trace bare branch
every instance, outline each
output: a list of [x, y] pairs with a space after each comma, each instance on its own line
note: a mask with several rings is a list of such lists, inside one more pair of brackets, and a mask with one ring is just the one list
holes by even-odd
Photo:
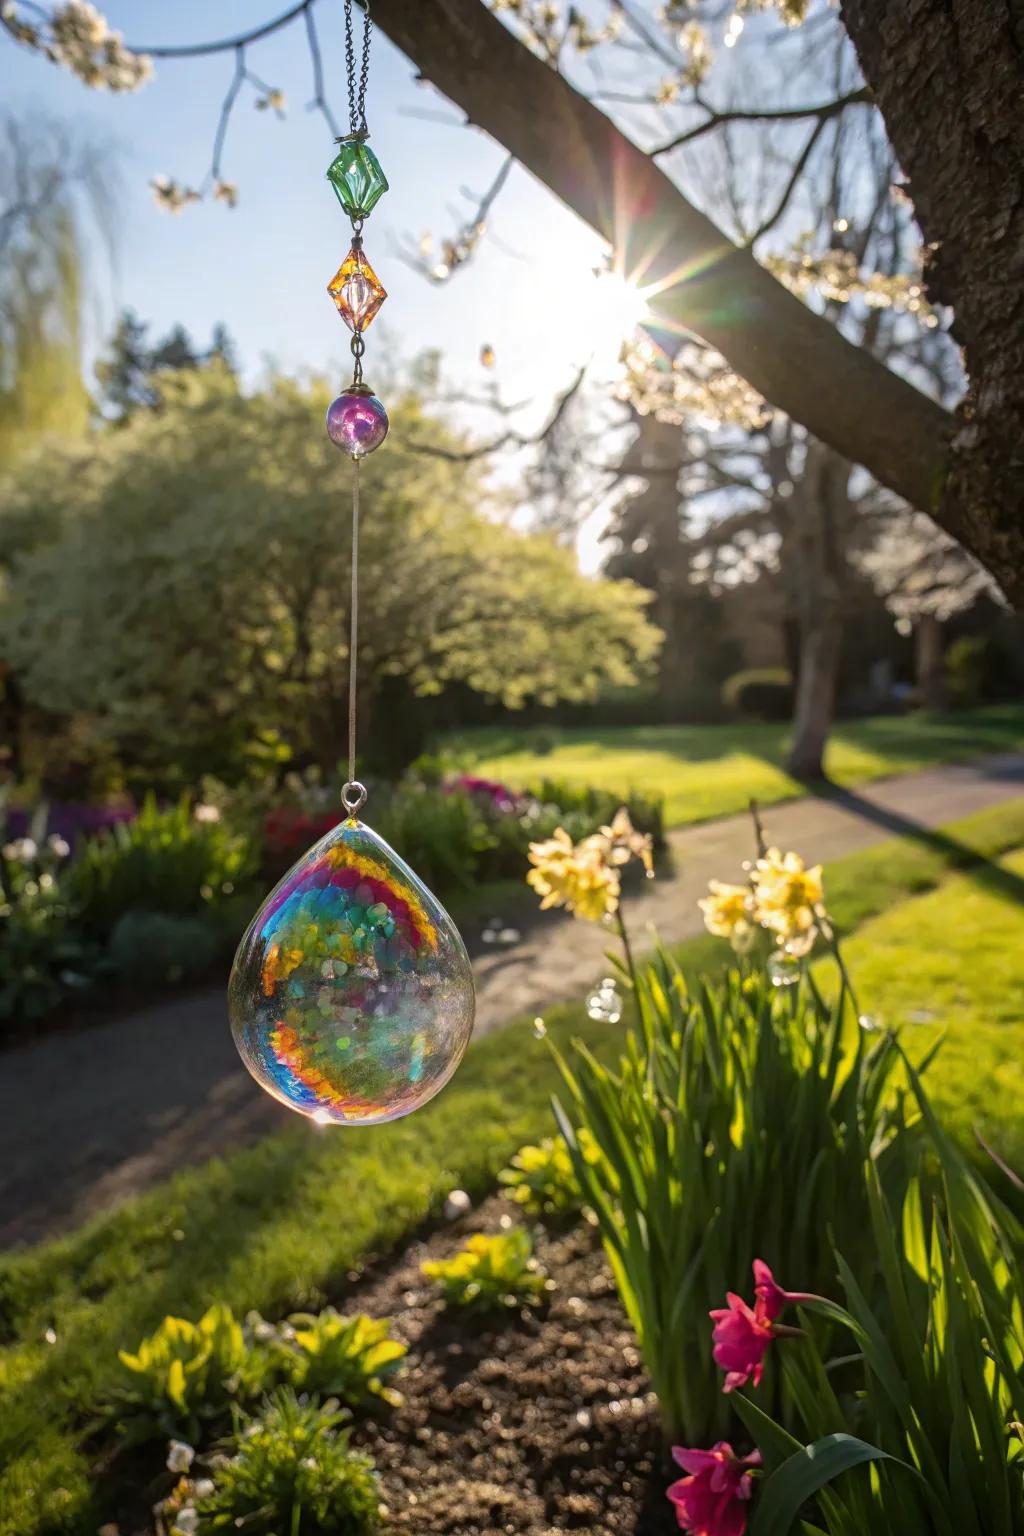
[[558, 398], [553, 409], [544, 425], [534, 434], [523, 434], [510, 429], [494, 440], [465, 449], [451, 449], [423, 441], [407, 441], [405, 445], [410, 451], [443, 459], [448, 462], [466, 463], [476, 461], [506, 448], [524, 448], [540, 444], [556, 430], [571, 402], [581, 388], [586, 372], [587, 365], [583, 365], [567, 388]]
[[838, 115], [851, 105], [874, 103], [871, 93], [865, 86], [829, 102], [806, 106], [781, 109], [743, 109], [712, 111], [705, 120], [649, 151], [652, 156], [667, 154], [728, 123], [761, 121], [772, 122], [797, 121], [812, 117], [823, 123]]
[[314, 96], [307, 105], [307, 110], [319, 110], [325, 121], [333, 137], [338, 138], [340, 134], [339, 126], [331, 110], [325, 94], [322, 58], [312, 4], [307, 4], [304, 15], [308, 44], [313, 70]]
[[769, 232], [782, 217], [819, 139], [824, 131], [827, 119], [820, 119], [815, 125], [801, 153], [795, 162], [781, 197], [773, 213], [769, 214], [756, 231], [749, 238], [748, 243], [751, 247], [764, 235]]
[[503, 161], [490, 187], [480, 200], [472, 217], [464, 223], [453, 237], [442, 242], [438, 261], [432, 259], [433, 248], [428, 236], [427, 243], [414, 248], [409, 244], [396, 247], [396, 252], [404, 262], [436, 285], [449, 281], [455, 271], [472, 257], [484, 234], [491, 209], [502, 190], [515, 162], [510, 154]]
[[[271, 20], [235, 36], [206, 43], [158, 46], [132, 46], [131, 52], [155, 58], [168, 58], [197, 57], [236, 50], [261, 40], [284, 28], [315, 4], [317, 0], [298, 0], [298, 3]], [[361, 8], [365, 8], [365, 0], [354, 0]]]
[[209, 178], [215, 185], [222, 181], [221, 166], [223, 150], [230, 117], [240, 90], [246, 78], [245, 57], [244, 49], [241, 45], [236, 49], [234, 73], [222, 106], [214, 141]]

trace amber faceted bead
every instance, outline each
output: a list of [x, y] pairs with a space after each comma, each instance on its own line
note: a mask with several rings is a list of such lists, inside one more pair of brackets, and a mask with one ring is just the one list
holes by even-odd
[[360, 244], [354, 244], [349, 253], [328, 286], [328, 291], [344, 321], [354, 333], [360, 333], [368, 327], [388, 295], [366, 258]]

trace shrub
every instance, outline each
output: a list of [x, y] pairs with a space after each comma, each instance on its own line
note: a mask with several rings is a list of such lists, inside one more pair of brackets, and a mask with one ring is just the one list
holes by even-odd
[[266, 814], [262, 831], [264, 867], [270, 870], [275, 878], [283, 873], [315, 843], [343, 820], [344, 812], [339, 802], [337, 807], [313, 813], [307, 812], [297, 806], [277, 805]]
[[961, 636], [952, 642], [945, 654], [946, 681], [951, 701], [960, 707], [967, 708], [978, 705], [984, 695], [987, 681], [992, 670], [993, 646], [989, 636]]
[[268, 1398], [259, 1417], [237, 1419], [231, 1454], [215, 1468], [214, 1491], [196, 1502], [200, 1533], [243, 1530], [251, 1536], [368, 1536], [380, 1527], [380, 1488], [371, 1458], [350, 1448], [348, 1431], [341, 1428], [344, 1418], [335, 1404], [301, 1400], [290, 1389], [280, 1389]]
[[537, 727], [528, 732], [525, 743], [526, 750], [537, 756], [552, 755], [558, 744], [558, 736], [556, 732], [542, 727]]
[[133, 1440], [183, 1433], [194, 1438], [199, 1420], [220, 1414], [240, 1391], [252, 1394], [261, 1390], [265, 1359], [250, 1344], [227, 1304], [215, 1304], [196, 1323], [169, 1315], [151, 1335], [143, 1339], [134, 1353], [121, 1349], [117, 1355], [127, 1379], [113, 1392], [112, 1407]]
[[[633, 826], [637, 831], [651, 836], [656, 848], [664, 845], [663, 796], [632, 789], [621, 793], [578, 784], [566, 779], [545, 778], [525, 786], [522, 795], [562, 817], [580, 817], [580, 825], [575, 828], [563, 819], [562, 823], [575, 841], [592, 833], [601, 826], [610, 823], [621, 806], [626, 808]], [[550, 835], [546, 830], [539, 835]]]
[[774, 721], [787, 721], [792, 717], [794, 701], [794, 685], [792, 675], [785, 667], [741, 670], [728, 678], [722, 687], [722, 702], [729, 710], [746, 718]]
[[76, 930], [66, 862], [68, 846], [59, 836], [44, 840], [41, 831], [46, 821], [45, 810], [34, 820], [29, 834], [15, 839], [0, 838], [0, 1020], [35, 1020], [53, 1011], [70, 991], [87, 989], [99, 964], [99, 951]]
[[546, 1276], [533, 1256], [530, 1234], [523, 1227], [513, 1227], [494, 1235], [475, 1234], [469, 1238], [462, 1250], [449, 1260], [427, 1261], [422, 1266], [423, 1275], [439, 1283], [446, 1304], [477, 1311], [487, 1311], [536, 1304], [542, 1297], [547, 1287]]
[[160, 809], [153, 797], [148, 797], [135, 821], [116, 826], [86, 843], [70, 870], [71, 895], [86, 931], [100, 939], [107, 939], [123, 913], [145, 911], [171, 915], [194, 915], [216, 908], [254, 871], [255, 851], [247, 838], [230, 829], [215, 810], [211, 819], [198, 819], [187, 796], [168, 809]]
[[127, 912], [116, 921], [108, 944], [108, 957], [111, 968], [120, 976], [136, 984], [150, 986], [158, 982], [173, 983], [201, 976], [211, 970], [221, 951], [221, 935], [216, 926], [198, 916], [170, 915], [148, 912]]
[[330, 1306], [317, 1314], [297, 1314], [289, 1320], [294, 1333], [281, 1347], [280, 1365], [289, 1382], [299, 1390], [325, 1393], [340, 1399], [347, 1408], [358, 1408], [379, 1399], [395, 1405], [401, 1401], [400, 1394], [385, 1383], [401, 1369], [407, 1346], [390, 1336], [390, 1320], [375, 1320], [362, 1313], [346, 1318]]
[[378, 818], [378, 831], [414, 869], [431, 891], [448, 893], [469, 888], [477, 878], [482, 856], [495, 843], [483, 808], [474, 797], [464, 792], [447, 792], [414, 783], [399, 787], [387, 802]]
[[[578, 1212], [583, 1203], [583, 1196], [564, 1137], [544, 1138], [539, 1144], [522, 1146], [512, 1159], [510, 1166], [500, 1171], [498, 1180], [507, 1187], [510, 1197], [524, 1208], [529, 1215], [558, 1217]], [[599, 1154], [588, 1131], [579, 1130], [577, 1140], [583, 1155], [593, 1161]]]
[[[664, 955], [637, 979], [638, 1028], [627, 1031], [624, 1054], [615, 1069], [602, 1065], [579, 1043], [564, 1057], [553, 1047], [569, 1094], [568, 1109], [555, 1108], [586, 1203], [594, 1210], [627, 1313], [634, 1326], [668, 1431], [699, 1439], [725, 1427], [725, 1415], [702, 1344], [708, 1311], [760, 1253], [782, 1273], [797, 1274], [811, 1284], [824, 1281], [832, 1269], [830, 1234], [860, 1259], [869, 1222], [862, 1167], [867, 1156], [883, 1161], [899, 1123], [899, 1110], [885, 1107], [898, 1053], [892, 1037], [859, 1031], [851, 1049], [844, 1048], [845, 992], [830, 1006], [806, 977], [794, 989], [774, 988], [763, 975], [731, 973], [718, 985], [702, 984], [692, 996], [679, 969]], [[586, 1155], [574, 1126], [586, 1128], [600, 1153], [596, 1160]]]

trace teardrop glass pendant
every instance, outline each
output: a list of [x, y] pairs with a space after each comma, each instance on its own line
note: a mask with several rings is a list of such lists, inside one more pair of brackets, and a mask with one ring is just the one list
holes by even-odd
[[229, 983], [228, 1001], [232, 1033], [241, 1056], [254, 1078], [277, 1100], [320, 1123], [368, 1125], [396, 1119], [421, 1107], [437, 1094], [456, 1070], [472, 1033], [475, 1005], [472, 968], [459, 932], [438, 901], [381, 837], [353, 817], [334, 828], [294, 865], [264, 901], [238, 947]]

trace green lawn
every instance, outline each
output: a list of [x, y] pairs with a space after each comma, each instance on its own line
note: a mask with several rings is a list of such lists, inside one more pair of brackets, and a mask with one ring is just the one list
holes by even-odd
[[[120, 1345], [133, 1345], [170, 1310], [194, 1317], [215, 1299], [227, 1298], [239, 1313], [255, 1306], [271, 1315], [321, 1302], [350, 1268], [393, 1247], [436, 1208], [453, 1184], [481, 1193], [518, 1144], [552, 1129], [548, 1098], [556, 1082], [548, 1055], [522, 1021], [474, 1046], [452, 1087], [417, 1117], [361, 1135], [316, 1130], [301, 1124], [244, 1152], [191, 1169], [72, 1236], [0, 1261], [0, 1531], [5, 1536], [92, 1535], [110, 1512], [92, 1504], [90, 1465], [82, 1434]], [[977, 815], [917, 840], [897, 840], [839, 861], [825, 869], [830, 906], [844, 928], [862, 925], [848, 947], [866, 1009], [894, 1023], [927, 1006], [950, 1029], [950, 1041], [930, 1075], [933, 1091], [962, 1133], [979, 1117], [1012, 1158], [1020, 1142], [1020, 1058], [1024, 1051], [1024, 951], [1018, 883], [1024, 870], [1024, 855], [1014, 854], [1000, 870], [992, 860], [1024, 843], [1024, 799]], [[621, 1026], [596, 1024], [572, 1005], [551, 1010], [546, 1017], [555, 1036], [582, 1033], [600, 1050], [621, 1038]], [[718, 963], [727, 952], [719, 941], [695, 940], [682, 951], [690, 966]], [[923, 1048], [935, 1026], [910, 1025], [909, 1036]], [[933, 893], [907, 899], [945, 879]]]
[[[545, 730], [557, 743], [552, 751], [539, 755], [531, 747], [537, 731], [490, 729], [454, 737], [448, 744], [480, 773], [518, 786], [548, 776], [620, 791], [630, 787], [665, 795], [667, 825], [680, 825], [742, 810], [753, 796], [766, 805], [801, 794], [804, 788], [783, 770], [790, 727], [762, 722], [719, 725], [667, 726]], [[833, 781], [844, 786], [987, 753], [1024, 747], [1024, 706], [1002, 705], [948, 716], [908, 715], [844, 722], [833, 733], [826, 759], [826, 770]]]
[[861, 1006], [900, 1031], [913, 1059], [921, 1059], [940, 1034], [944, 1036], [940, 1052], [927, 1074], [929, 1088], [948, 1125], [969, 1143], [976, 1125], [1024, 1176], [1024, 851], [1016, 851], [981, 879], [973, 874], [952, 878], [935, 891], [903, 903], [862, 927], [845, 948]]

